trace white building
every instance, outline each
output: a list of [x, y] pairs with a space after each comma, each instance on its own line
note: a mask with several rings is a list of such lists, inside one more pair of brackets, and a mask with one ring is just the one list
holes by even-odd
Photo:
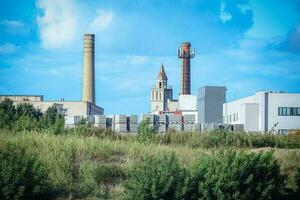
[[179, 102], [179, 109], [183, 116], [186, 115], [192, 115], [196, 116], [193, 118], [195, 119], [194, 123], [196, 123], [198, 122], [198, 118], [197, 101], [197, 96], [195, 95], [179, 95], [178, 104]]
[[244, 124], [245, 131], [256, 132], [267, 132], [269, 131], [279, 133], [285, 133], [291, 130], [296, 129], [300, 129], [300, 93], [286, 93], [282, 92], [262, 91], [258, 91], [254, 95], [223, 104], [223, 123], [228, 124]]

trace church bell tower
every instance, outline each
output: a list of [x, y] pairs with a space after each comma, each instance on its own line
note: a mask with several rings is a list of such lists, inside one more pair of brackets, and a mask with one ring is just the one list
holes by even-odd
[[167, 103], [168, 99], [172, 99], [173, 91], [170, 86], [169, 88], [167, 82], [168, 80], [167, 75], [166, 75], [163, 64], [162, 64], [160, 68], [159, 73], [157, 77], [156, 85], [151, 89], [151, 113], [159, 113], [167, 110]]

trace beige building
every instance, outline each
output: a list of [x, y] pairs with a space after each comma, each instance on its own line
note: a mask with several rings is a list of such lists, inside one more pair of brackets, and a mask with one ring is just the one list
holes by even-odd
[[172, 99], [173, 93], [173, 91], [171, 87], [168, 87], [167, 82], [168, 79], [165, 72], [163, 64], [162, 63], [159, 73], [157, 77], [157, 82], [155, 86], [151, 89], [151, 113], [157, 113], [165, 111], [167, 111], [168, 107], [168, 100], [171, 99]]
[[43, 95], [0, 95], [0, 102], [1, 102], [8, 98], [9, 99], [13, 101], [23, 102], [30, 101], [43, 101]]
[[80, 115], [84, 116], [89, 115], [100, 115], [104, 113], [104, 109], [92, 103], [85, 101], [62, 101], [64, 100], [58, 101], [43, 101], [43, 96], [41, 95], [0, 95], [0, 102], [6, 99], [7, 98], [13, 101], [14, 101], [15, 106], [16, 105], [23, 103], [27, 103], [31, 104], [36, 108], [40, 109], [44, 113], [49, 107], [54, 106], [58, 111], [59, 112], [67, 116], [71, 116]]

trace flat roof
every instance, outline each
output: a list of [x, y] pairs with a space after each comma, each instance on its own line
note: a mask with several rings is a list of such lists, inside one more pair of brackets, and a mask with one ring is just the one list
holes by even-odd
[[22, 96], [35, 97], [43, 97], [43, 95], [27, 95], [29, 94], [25, 95], [6, 95], [0, 94], [0, 96], [13, 96], [18, 97]]

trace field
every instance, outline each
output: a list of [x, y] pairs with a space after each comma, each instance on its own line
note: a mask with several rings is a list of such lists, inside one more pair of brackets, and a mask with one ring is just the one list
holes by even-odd
[[127, 135], [121, 136], [111, 133], [107, 133], [100, 130], [81, 131], [75, 130], [57, 135], [44, 131], [37, 132], [33, 131], [14, 132], [6, 130], [0, 130], [0, 151], [5, 148], [8, 144], [14, 144], [19, 147], [23, 147], [27, 153], [37, 155], [38, 159], [42, 162], [49, 174], [49, 181], [51, 185], [51, 196], [55, 199], [124, 199], [124, 190], [123, 183], [126, 179], [128, 173], [137, 166], [141, 158], [148, 157], [157, 157], [165, 155], [169, 158], [173, 152], [178, 159], [179, 164], [189, 170], [202, 156], [212, 154], [216, 152], [233, 150], [249, 152], [272, 151], [275, 158], [279, 162], [281, 174], [288, 176], [287, 183], [287, 187], [296, 190], [293, 175], [298, 167], [300, 167], [300, 140], [299, 136], [280, 136], [256, 134], [236, 133], [219, 132], [211, 133], [170, 133], [163, 135], [154, 135], [148, 138]]

